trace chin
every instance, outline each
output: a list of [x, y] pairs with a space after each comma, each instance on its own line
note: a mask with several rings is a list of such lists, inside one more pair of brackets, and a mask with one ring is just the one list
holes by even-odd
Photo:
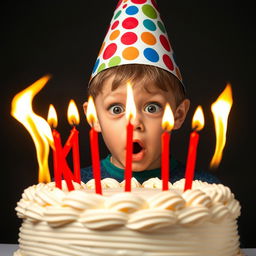
[[146, 170], [144, 169], [137, 169], [133, 168], [132, 171], [135, 172], [140, 172]]
[[139, 164], [133, 164], [132, 167], [132, 171], [135, 172], [139, 172], [143, 171], [148, 170], [148, 166], [143, 166]]

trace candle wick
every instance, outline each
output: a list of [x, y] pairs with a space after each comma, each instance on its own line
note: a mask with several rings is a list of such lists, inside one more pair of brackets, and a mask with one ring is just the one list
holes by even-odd
[[73, 128], [76, 128], [77, 126], [77, 124], [73, 121], [72, 120], [72, 124], [71, 124]]
[[51, 130], [54, 130], [55, 128], [53, 124], [50, 125]]
[[193, 133], [195, 130], [195, 132], [199, 132], [198, 128], [200, 127], [197, 125], [192, 129]]
[[92, 129], [94, 129], [95, 125], [93, 119], [90, 123]]
[[164, 129], [164, 132], [166, 132], [170, 134], [172, 130]]

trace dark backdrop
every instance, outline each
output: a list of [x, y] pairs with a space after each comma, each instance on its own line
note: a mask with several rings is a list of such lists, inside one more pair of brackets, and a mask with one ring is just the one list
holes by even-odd
[[[91, 165], [88, 138], [89, 127], [83, 114], [82, 103], [87, 98], [86, 87], [90, 74], [116, 5], [115, 1], [45, 1], [6, 1], [2, 4], [0, 17], [1, 35], [0, 79], [1, 85], [0, 102], [2, 166], [0, 171], [1, 179], [1, 220], [0, 243], [17, 243], [18, 231], [20, 221], [16, 216], [14, 209], [24, 189], [37, 182], [37, 163], [34, 145], [30, 136], [20, 123], [10, 116], [10, 104], [14, 95], [44, 75], [51, 74], [52, 78], [34, 100], [34, 111], [40, 115], [46, 117], [49, 104], [53, 103], [59, 115], [59, 124], [58, 129], [66, 140], [70, 130], [66, 117], [68, 102], [72, 98], [76, 101], [81, 117], [81, 123], [78, 128], [80, 132], [81, 166]], [[221, 163], [215, 173], [234, 193], [242, 206], [242, 214], [239, 220], [239, 232], [241, 236], [242, 247], [256, 247], [255, 239], [255, 209], [253, 205], [255, 193], [255, 177], [254, 120], [255, 116], [252, 95], [252, 89], [255, 84], [253, 77], [255, 62], [255, 27], [253, 27], [253, 9], [249, 1], [243, 1], [236, 4], [232, 1], [183, 1], [159, 0], [158, 2], [162, 18], [165, 24], [192, 102], [191, 108], [183, 128], [172, 136], [172, 152], [181, 160], [185, 162], [192, 116], [197, 105], [201, 104], [204, 110], [206, 125], [202, 132], [198, 152], [197, 167], [208, 171], [209, 162], [213, 153], [215, 144], [214, 126], [210, 107], [225, 87], [228, 81], [232, 84], [234, 102], [229, 119], [226, 145]], [[107, 153], [105, 146], [101, 140], [101, 154], [103, 158]]]

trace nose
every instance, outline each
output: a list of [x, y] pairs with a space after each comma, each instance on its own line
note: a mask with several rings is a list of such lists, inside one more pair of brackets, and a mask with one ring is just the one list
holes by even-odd
[[142, 133], [145, 129], [144, 123], [142, 118], [140, 114], [137, 113], [135, 118], [134, 121], [134, 130], [141, 131]]

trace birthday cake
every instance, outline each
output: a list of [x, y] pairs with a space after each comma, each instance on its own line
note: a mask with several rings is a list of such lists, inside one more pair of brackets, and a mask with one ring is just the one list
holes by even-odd
[[184, 179], [169, 185], [169, 190], [161, 191], [162, 181], [157, 178], [150, 179], [142, 184], [132, 178], [132, 192], [124, 192], [124, 183], [119, 183], [113, 179], [102, 179], [103, 195], [96, 194], [94, 188], [94, 181], [92, 180], [85, 184], [74, 183], [76, 189], [68, 192], [64, 182], [62, 190], [56, 188], [54, 182], [45, 184], [41, 183], [29, 187], [25, 189], [21, 199], [17, 204], [16, 210], [18, 217], [24, 219], [19, 234], [19, 248], [13, 256], [78, 256], [95, 255], [164, 256], [235, 256], [240, 255], [239, 245], [239, 237], [237, 229], [237, 219], [240, 214], [240, 205], [229, 188], [220, 184], [210, 184], [199, 181], [193, 181], [193, 189], [184, 191]]

